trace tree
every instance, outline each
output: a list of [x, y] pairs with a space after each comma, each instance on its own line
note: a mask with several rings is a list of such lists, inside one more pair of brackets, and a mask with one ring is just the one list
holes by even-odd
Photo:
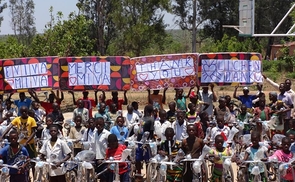
[[[0, 15], [3, 11], [3, 10], [7, 8], [7, 3], [6, 2], [1, 5], [0, 6]], [[3, 16], [0, 16], [0, 27], [2, 22], [4, 20]], [[3, 0], [0, 0], [0, 5], [2, 1]]]
[[35, 34], [36, 34], [35, 21], [34, 13], [35, 5], [33, 0], [9, 0], [10, 4], [9, 5], [11, 16], [11, 25], [15, 35], [17, 38], [19, 43], [21, 43], [29, 45], [31, 42]]

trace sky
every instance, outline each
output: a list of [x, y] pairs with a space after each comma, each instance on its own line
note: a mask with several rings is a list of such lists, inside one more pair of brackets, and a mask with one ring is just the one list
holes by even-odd
[[[53, 6], [54, 14], [59, 11], [63, 12], [64, 18], [65, 20], [69, 14], [69, 13], [74, 11], [78, 12], [78, 10], [76, 6], [77, 0], [34, 0], [35, 4], [35, 20], [36, 28], [38, 33], [42, 33], [45, 29], [44, 25], [50, 21], [50, 15], [49, 10], [50, 6]], [[4, 19], [1, 25], [1, 30], [0, 34], [13, 34], [13, 32], [11, 26], [11, 20], [10, 22], [11, 17], [10, 15], [9, 8], [6, 8], [2, 14], [0, 15], [2, 15]], [[174, 16], [170, 14], [166, 13], [165, 14], [165, 19], [164, 17], [165, 24], [169, 24], [170, 25], [166, 28], [169, 29], [175, 29], [176, 25], [172, 22], [174, 22]]]

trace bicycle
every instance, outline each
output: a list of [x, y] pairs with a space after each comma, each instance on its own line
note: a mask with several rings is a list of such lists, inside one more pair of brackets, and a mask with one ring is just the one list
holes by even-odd
[[29, 160], [32, 162], [36, 163], [35, 167], [35, 171], [33, 175], [34, 175], [34, 182], [48, 182], [49, 176], [49, 166], [54, 166], [56, 165], [50, 162], [43, 161], [38, 157], [34, 159]]

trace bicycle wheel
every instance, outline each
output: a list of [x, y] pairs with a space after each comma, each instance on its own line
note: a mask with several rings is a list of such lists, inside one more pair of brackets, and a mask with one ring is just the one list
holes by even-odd
[[35, 168], [35, 171], [33, 176], [34, 178], [34, 182], [42, 182], [44, 178], [44, 175], [42, 174], [43, 172], [42, 167], [41, 169], [39, 168]]
[[147, 167], [147, 176], [146, 174], [147, 178], [146, 177], [147, 181], [155, 181], [157, 179], [157, 175], [159, 175], [161, 174], [158, 174], [157, 169], [158, 164], [154, 163], [149, 163]]
[[229, 169], [223, 172], [224, 173], [223, 176], [222, 181], [225, 182], [234, 182], [234, 175], [233, 170], [231, 165], [229, 168]]
[[69, 170], [71, 171], [67, 171], [65, 175], [66, 177], [66, 181], [69, 182], [76, 182], [77, 172], [76, 170]]

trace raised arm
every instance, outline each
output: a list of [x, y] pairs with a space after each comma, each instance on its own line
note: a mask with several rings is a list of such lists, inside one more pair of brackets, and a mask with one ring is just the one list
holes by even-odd
[[33, 99], [37, 102], [39, 102], [40, 101], [38, 97], [37, 96], [36, 92], [33, 90], [29, 90], [29, 93]]
[[95, 103], [96, 107], [98, 103], [98, 96], [97, 95], [98, 91], [96, 89], [94, 92], [95, 99]]
[[280, 84], [276, 83], [267, 77], [263, 74], [262, 76], [263, 76], [265, 80], [277, 90], [279, 90], [279, 85]]
[[164, 88], [162, 100], [162, 103], [165, 104], [166, 102], [166, 92], [168, 88]]
[[236, 86], [233, 94], [233, 98], [238, 99], [237, 95], [236, 94], [237, 90], [239, 86]]
[[127, 105], [128, 101], [127, 97], [126, 93], [127, 95], [127, 90], [125, 90], [124, 93], [124, 100], [123, 105]]
[[149, 88], [147, 89], [148, 93], [148, 103], [151, 104], [152, 104], [151, 95], [150, 97], [151, 93], [150, 95], [150, 89]]
[[184, 97], [186, 98], [189, 98], [191, 91], [194, 87], [191, 87], [189, 90], [188, 94]]
[[73, 104], [76, 105], [77, 105], [75, 98], [74, 92], [72, 91], [68, 91], [68, 93], [72, 95]]
[[210, 84], [210, 86], [213, 96], [213, 102], [216, 102], [217, 100], [217, 96], [215, 92], [214, 91], [214, 84]]
[[[56, 101], [62, 102], [64, 99], [64, 95], [62, 91], [60, 93], [61, 93], [61, 97], [59, 98], [59, 90], [57, 90], [57, 93], [55, 97]], [[54, 95], [54, 92], [53, 93]]]
[[24, 145], [25, 147], [35, 136], [36, 130], [35, 132], [36, 128], [35, 126], [33, 129], [32, 127], [32, 133], [27, 140]]

